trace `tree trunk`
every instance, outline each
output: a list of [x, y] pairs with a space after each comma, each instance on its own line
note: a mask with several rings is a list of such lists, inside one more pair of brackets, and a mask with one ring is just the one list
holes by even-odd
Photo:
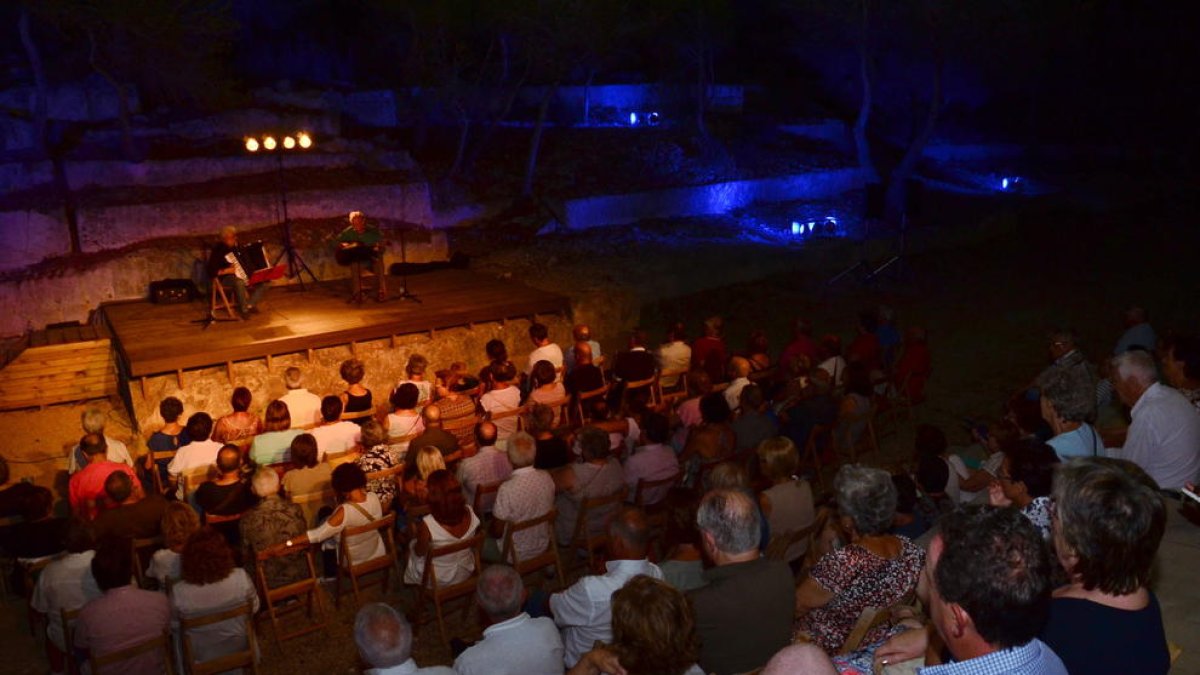
[[549, 104], [558, 87], [558, 83], [556, 82], [547, 88], [539, 105], [538, 114], [530, 144], [526, 168], [520, 197], [532, 197], [535, 170]]
[[870, 20], [869, 0], [862, 0], [862, 32], [859, 45], [861, 94], [860, 107], [853, 130], [853, 137], [859, 166], [867, 183], [878, 182], [878, 174], [871, 157], [867, 131], [872, 104], [872, 83], [870, 69], [869, 26]]
[[891, 175], [886, 193], [885, 202], [886, 217], [890, 223], [898, 225], [904, 219], [907, 197], [907, 182], [911, 177], [936, 126], [942, 103], [942, 86], [944, 58], [941, 47], [936, 22], [931, 13], [929, 17], [932, 39], [933, 76], [931, 97], [922, 127], [914, 136], [901, 160]]
[[89, 62], [93, 70], [109, 83], [118, 96], [118, 115], [121, 128], [121, 147], [123, 156], [129, 161], [133, 161], [137, 159], [132, 137], [131, 114], [126, 87], [119, 82], [114, 75], [100, 65], [97, 56], [97, 45], [94, 32], [88, 31], [90, 45]]
[[47, 147], [48, 105], [48, 86], [44, 67], [38, 47], [33, 37], [31, 25], [31, 18], [28, 9], [23, 9], [18, 23], [20, 38], [34, 77], [35, 90], [34, 109], [34, 119], [35, 147], [39, 155], [44, 156]]

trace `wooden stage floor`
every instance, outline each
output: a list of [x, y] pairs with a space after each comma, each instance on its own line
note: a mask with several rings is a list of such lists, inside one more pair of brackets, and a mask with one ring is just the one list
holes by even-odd
[[[350, 282], [346, 279], [307, 285], [303, 293], [288, 287], [272, 287], [261, 304], [261, 313], [251, 315], [248, 320], [217, 322], [205, 329], [194, 321], [205, 317], [207, 304], [156, 305], [146, 301], [110, 303], [101, 308], [110, 326], [117, 352], [125, 364], [128, 376], [142, 377], [345, 344], [518, 317], [570, 312], [570, 301], [564, 296], [460, 270], [441, 270], [409, 277], [408, 290], [419, 297], [421, 304], [392, 298], [381, 304], [370, 298], [360, 305], [347, 304]], [[398, 286], [398, 278], [388, 279], [393, 293]]]

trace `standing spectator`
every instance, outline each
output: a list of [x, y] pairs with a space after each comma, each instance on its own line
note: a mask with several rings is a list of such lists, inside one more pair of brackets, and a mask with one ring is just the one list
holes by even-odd
[[418, 399], [415, 407], [419, 410], [432, 401], [433, 389], [433, 384], [424, 378], [428, 365], [428, 359], [420, 354], [414, 354], [409, 357], [405, 367], [406, 378], [401, 380], [397, 384], [397, 388], [407, 384], [412, 384], [418, 389]]
[[233, 411], [217, 420], [211, 434], [212, 440], [221, 443], [228, 443], [251, 438], [264, 431], [264, 426], [259, 417], [249, 412], [249, 408], [252, 402], [252, 395], [249, 389], [245, 387], [238, 387], [233, 390], [231, 397], [231, 406]]
[[533, 618], [521, 610], [526, 594], [521, 577], [511, 566], [496, 564], [482, 570], [476, 589], [476, 598], [484, 628], [482, 639], [459, 655], [453, 664], [457, 675], [522, 675], [538, 673], [560, 673], [563, 668], [563, 644], [553, 620], [545, 617]]
[[[426, 556], [432, 548], [457, 544], [475, 535], [480, 525], [480, 519], [465, 502], [460, 484], [449, 471], [442, 469], [430, 475], [428, 481], [428, 502], [431, 512], [416, 522], [415, 529], [416, 535], [411, 546], [404, 576], [405, 584], [422, 584], [425, 568]], [[438, 586], [444, 586], [459, 583], [467, 579], [474, 571], [474, 559], [472, 551], [468, 549], [434, 559], [433, 570]]]
[[[611, 446], [608, 434], [594, 427], [585, 427], [579, 433], [579, 443], [582, 461], [568, 465], [568, 469], [556, 474], [555, 479], [558, 495], [556, 499], [558, 514], [555, 527], [557, 539], [560, 545], [567, 546], [571, 540], [582, 503], [585, 499], [612, 495], [625, 489], [625, 479], [621, 466], [611, 455]], [[586, 526], [594, 534], [603, 533], [606, 521], [612, 516], [612, 510], [589, 510]]]
[[[212, 527], [201, 527], [188, 540], [181, 554], [181, 580], [172, 587], [170, 597], [172, 615], [175, 620], [187, 619], [225, 611], [246, 603], [250, 604], [252, 617], [259, 607], [259, 596], [251, 579], [244, 569], [235, 566], [233, 551], [223, 536]], [[248, 649], [248, 636], [244, 619], [239, 617], [189, 630], [186, 636], [191, 642], [192, 660], [203, 662]]]
[[527, 378], [532, 374], [533, 367], [538, 361], [545, 360], [550, 361], [556, 370], [562, 368], [564, 360], [562, 349], [550, 340], [548, 327], [543, 324], [535, 322], [529, 326], [529, 336], [534, 348], [529, 355], [524, 373]]
[[365, 605], [357, 613], [354, 626], [355, 643], [361, 660], [367, 666], [364, 675], [456, 675], [452, 668], [438, 666], [420, 669], [411, 657], [413, 638], [411, 626], [403, 615], [385, 603], [377, 602]]
[[1200, 339], [1195, 336], [1176, 336], [1164, 345], [1163, 373], [1168, 383], [1175, 388], [1200, 411]]
[[719, 382], [723, 380], [728, 357], [724, 340], [722, 336], [723, 326], [723, 319], [717, 315], [704, 320], [703, 335], [695, 340], [692, 346], [691, 367], [703, 370], [708, 374], [711, 382]]
[[260, 466], [290, 462], [290, 446], [293, 439], [303, 433], [302, 429], [292, 428], [290, 413], [285, 403], [275, 399], [267, 407], [263, 432], [255, 436], [250, 447], [250, 459]]
[[[511, 411], [520, 407], [521, 399], [520, 390], [511, 383], [516, 375], [516, 370], [511, 361], [492, 365], [489, 370], [491, 389], [480, 398], [480, 406], [486, 413], [493, 414]], [[503, 441], [517, 431], [518, 423], [517, 417], [511, 416], [497, 421], [498, 437]]]
[[[574, 344], [585, 343], [589, 346], [589, 352], [593, 359], [599, 360], [602, 356], [600, 343], [592, 339], [589, 326], [585, 324], [578, 324], [573, 328], [572, 335]], [[569, 375], [574, 369], [577, 364], [575, 356], [574, 350], [566, 350], [564, 353], [564, 372]]]
[[1114, 386], [1122, 402], [1131, 407], [1132, 420], [1123, 448], [1109, 450], [1110, 455], [1131, 461], [1138, 465], [1165, 490], [1178, 490], [1188, 483], [1195, 482], [1200, 474], [1200, 418], [1194, 406], [1179, 392], [1159, 383], [1152, 355], [1135, 349], [1115, 357], [1113, 363]]
[[[92, 408], [85, 410], [81, 415], [81, 425], [85, 434], [99, 434], [104, 438], [107, 449], [107, 461], [122, 463], [132, 467], [134, 463], [125, 443], [105, 434], [107, 414], [98, 408]], [[69, 456], [68, 474], [73, 474], [87, 465], [87, 457], [80, 446], [76, 445], [72, 450]]]
[[656, 579], [662, 579], [662, 571], [647, 559], [649, 533], [644, 514], [636, 508], [625, 507], [611, 519], [607, 527], [608, 532], [606, 572], [601, 575], [584, 576], [566, 590], [552, 595], [548, 602], [555, 621], [562, 631], [565, 665], [572, 668], [597, 641], [609, 642], [613, 638], [611, 600], [614, 593], [637, 575], [646, 575]]
[[389, 398], [393, 411], [387, 415], [384, 426], [388, 433], [389, 443], [393, 447], [393, 451], [402, 456], [409, 450], [411, 440], [420, 435], [424, 428], [421, 415], [416, 409], [419, 396], [419, 389], [412, 383], [406, 383], [401, 385], [392, 392]]
[[739, 397], [739, 415], [732, 423], [731, 427], [736, 439], [736, 451], [739, 453], [752, 451], [764, 441], [779, 436], [779, 428], [774, 418], [766, 413], [767, 405], [762, 387], [754, 383], [742, 388]]
[[[93, 577], [103, 595], [91, 601], [81, 610], [74, 632], [73, 647], [92, 656], [101, 656], [135, 646], [139, 643], [158, 636], [170, 629], [171, 611], [165, 594], [140, 589], [133, 585], [130, 575], [133, 557], [128, 538], [111, 537], [101, 539], [90, 565]], [[152, 675], [166, 671], [163, 650], [153, 650], [119, 662], [120, 671], [126, 675]]]
[[1035, 441], [1024, 441], [1014, 446], [1005, 456], [999, 473], [989, 489], [989, 500], [992, 505], [1002, 507], [1011, 506], [1020, 510], [1038, 529], [1045, 540], [1050, 541], [1053, 504], [1050, 494], [1053, 473], [1060, 459], [1049, 445]]
[[1140, 349], [1144, 351], [1153, 351], [1157, 346], [1157, 337], [1153, 328], [1150, 324], [1147, 310], [1138, 306], [1131, 306], [1124, 311], [1123, 322], [1125, 330], [1117, 341], [1113, 354], [1118, 356], [1134, 349]]
[[[476, 425], [475, 432], [476, 443], [479, 449], [476, 455], [460, 462], [458, 475], [468, 503], [475, 505], [476, 492], [479, 487], [507, 480], [513, 470], [507, 455], [496, 448], [496, 426], [489, 422], [482, 422]], [[495, 499], [494, 494], [480, 504], [480, 515], [491, 513]]]
[[[362, 381], [365, 376], [365, 367], [359, 359], [350, 359], [343, 362], [339, 368], [339, 374], [347, 385], [347, 389], [341, 394], [340, 398], [343, 405], [343, 414], [361, 413], [374, 410], [372, 392], [363, 385]], [[365, 422], [365, 418], [353, 420], [360, 425]]]
[[175, 456], [168, 465], [167, 471], [172, 483], [176, 486], [176, 498], [182, 501], [185, 497], [183, 481], [180, 476], [194, 470], [210, 466], [214, 463], [222, 443], [210, 439], [213, 423], [211, 418], [207, 413], [199, 412], [188, 417], [186, 433], [191, 442], [180, 447]]
[[805, 318], [797, 318], [794, 323], [793, 330], [793, 339], [784, 349], [781, 354], [778, 363], [780, 371], [785, 375], [789, 375], [794, 372], [807, 370], [814, 367], [822, 361], [821, 348], [812, 336], [812, 328], [810, 322]]
[[[343, 410], [342, 400], [336, 396], [326, 396], [321, 401], [321, 413], [322, 423], [310, 431], [317, 443], [319, 461], [324, 461], [326, 455], [337, 455], [348, 451], [355, 447], [359, 442], [362, 427], [354, 422], [340, 420]], [[368, 423], [364, 420], [363, 427]], [[368, 447], [364, 441], [364, 447]]]
[[704, 552], [713, 565], [704, 575], [708, 585], [687, 592], [696, 616], [696, 628], [701, 644], [699, 663], [705, 673], [724, 675], [749, 671], [761, 666], [777, 651], [790, 643], [795, 604], [793, 575], [785, 563], [760, 557], [761, 522], [758, 509], [752, 497], [741, 491], [721, 489], [708, 492], [701, 501], [696, 518]]
[[[661, 371], [689, 371], [692, 358], [692, 350], [686, 341], [686, 331], [683, 321], [674, 321], [668, 329], [665, 342], [659, 348], [657, 354], [658, 365]], [[661, 378], [660, 384], [663, 388], [672, 389], [679, 384], [680, 375], [666, 375]]]
[[[666, 416], [656, 413], [646, 419], [642, 437], [644, 444], [637, 447], [625, 463], [624, 468], [625, 481], [628, 488], [627, 501], [632, 502], [636, 496], [637, 486], [640, 481], [649, 481], [662, 480], [678, 474], [680, 469], [678, 461], [673, 449], [668, 444], [670, 435], [669, 424]], [[670, 486], [648, 489], [643, 495], [643, 506], [655, 505], [661, 502], [666, 496]]]
[[318, 493], [329, 489], [332, 472], [331, 464], [318, 461], [316, 440], [311, 434], [303, 433], [294, 438], [291, 443], [290, 452], [294, 467], [285, 473], [282, 480], [284, 491], [290, 496]]
[[462, 458], [460, 439], [443, 428], [443, 406], [446, 401], [442, 399], [438, 403], [425, 406], [421, 413], [423, 431], [410, 443], [409, 447], [420, 447], [435, 446], [442, 453], [444, 461], [449, 462]]
[[[757, 454], [762, 472], [771, 482], [771, 486], [759, 495], [760, 507], [767, 520], [772, 536], [783, 536], [808, 527], [815, 521], [816, 515], [811, 484], [796, 475], [799, 465], [799, 454], [793, 442], [785, 437], [776, 437], [762, 442], [757, 448]], [[790, 563], [800, 558], [807, 550], [807, 542], [801, 541], [793, 544], [786, 550], [784, 559]]]
[[[252, 477], [251, 484], [254, 493], [260, 500], [256, 506], [245, 512], [240, 520], [240, 533], [243, 563], [248, 573], [254, 574], [256, 553], [267, 549], [281, 541], [298, 537], [307, 530], [308, 525], [299, 506], [279, 497], [280, 481], [277, 471], [264, 467], [258, 469]], [[264, 573], [269, 587], [276, 588], [298, 581], [308, 576], [308, 569], [304, 556], [287, 556], [268, 560], [263, 563]]]
[[[357, 458], [356, 463], [365, 474], [386, 470], [402, 464], [405, 459], [394, 452], [387, 442], [386, 435], [378, 420], [370, 420], [361, 427], [361, 435], [364, 452]], [[377, 496], [385, 515], [393, 510], [396, 496], [398, 491], [397, 482], [394, 478], [373, 479], [368, 482], [366, 491]]]
[[153, 454], [158, 453], [176, 452], [181, 447], [188, 444], [190, 440], [183, 425], [178, 422], [184, 410], [181, 400], [174, 397], [166, 397], [160, 402], [159, 412], [164, 421], [163, 427], [151, 434], [147, 442], [150, 452], [145, 456], [144, 467], [147, 471], [158, 471], [160, 480], [162, 485], [167, 485], [169, 481], [167, 469], [170, 462], [170, 458], [154, 461]]
[[163, 517], [162, 528], [165, 547], [154, 553], [146, 572], [146, 576], [157, 581], [161, 588], [166, 588], [169, 581], [177, 581], [181, 574], [181, 554], [190, 536], [200, 528], [199, 516], [192, 507], [185, 502], [169, 502]]
[[[532, 447], [527, 444], [510, 443], [507, 452], [508, 459], [513, 468], [512, 474], [499, 488], [495, 499], [489, 539], [485, 542], [485, 555], [488, 560], [500, 561], [500, 545], [497, 540], [503, 537], [506, 526], [543, 516], [554, 507], [555, 495], [555, 482], [546, 471], [535, 468], [536, 446]], [[513, 546], [520, 559], [527, 559], [546, 550], [548, 545], [552, 545], [548, 528], [534, 528], [513, 534]]]
[[65, 672], [65, 639], [61, 618], [61, 610], [77, 610], [102, 594], [91, 571], [91, 564], [95, 554], [93, 532], [90, 526], [82, 520], [75, 519], [69, 524], [64, 541], [66, 553], [48, 564], [38, 577], [29, 601], [29, 608], [42, 617], [46, 632], [45, 646], [51, 671], [57, 673]]
[[97, 540], [110, 536], [133, 538], [147, 538], [157, 536], [161, 530], [161, 522], [168, 502], [158, 493], [145, 494], [124, 472], [116, 471], [109, 475], [105, 482], [105, 491], [109, 502], [117, 507], [101, 513], [93, 523]]
[[[89, 433], [81, 438], [79, 445], [88, 461], [84, 468], [72, 475], [68, 483], [69, 501], [72, 513], [87, 520], [93, 520], [106, 508], [115, 507], [116, 504], [109, 503], [104, 487], [108, 477], [115, 472], [125, 473], [134, 483], [138, 480], [129, 465], [108, 460], [105, 436], [95, 433]], [[136, 489], [141, 490], [140, 482]]]
[[287, 392], [279, 399], [287, 405], [291, 414], [293, 427], [309, 428], [321, 423], [322, 419], [321, 410], [322, 398], [304, 387], [303, 373], [299, 367], [290, 367], [285, 370], [284, 381]]

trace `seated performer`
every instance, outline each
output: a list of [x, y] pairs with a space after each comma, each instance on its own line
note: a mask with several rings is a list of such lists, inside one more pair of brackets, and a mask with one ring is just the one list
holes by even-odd
[[266, 291], [269, 284], [264, 282], [256, 285], [248, 291], [247, 281], [249, 273], [254, 270], [239, 270], [241, 264], [236, 262], [235, 253], [238, 249], [237, 232], [233, 226], [225, 226], [220, 231], [220, 240], [212, 247], [207, 266], [210, 281], [222, 283], [226, 288], [231, 288], [235, 293], [240, 314], [245, 318], [249, 314], [258, 312], [258, 305]]
[[386, 279], [384, 272], [383, 251], [384, 245], [383, 236], [378, 227], [368, 224], [364, 214], [359, 211], [353, 211], [349, 215], [350, 226], [344, 229], [337, 237], [338, 247], [335, 257], [339, 265], [352, 265], [352, 276], [354, 291], [353, 300], [360, 300], [363, 296], [360, 272], [360, 266], [364, 263], [370, 264], [378, 279], [377, 301], [381, 302], [387, 299]]

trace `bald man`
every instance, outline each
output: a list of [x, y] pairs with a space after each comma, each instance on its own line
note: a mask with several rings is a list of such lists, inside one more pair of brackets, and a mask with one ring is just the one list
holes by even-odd
[[578, 341], [570, 352], [575, 356], [575, 369], [568, 374], [564, 382], [568, 392], [575, 394], [583, 392], [593, 391], [604, 386], [604, 376], [600, 368], [594, 365], [591, 343], [584, 341]]
[[[586, 342], [590, 347], [593, 363], [601, 357], [601, 348], [599, 343], [591, 338], [590, 329], [588, 325], [584, 324], [577, 324], [574, 328], [572, 334], [575, 343]], [[564, 355], [564, 366], [566, 374], [572, 372], [577, 364], [576, 356], [572, 350], [568, 350]]]
[[422, 412], [425, 431], [410, 443], [411, 448], [421, 448], [431, 445], [437, 447], [442, 454], [444, 461], [449, 462], [462, 458], [462, 454], [458, 440], [455, 436], [443, 429], [441, 411], [437, 404], [426, 405]]

